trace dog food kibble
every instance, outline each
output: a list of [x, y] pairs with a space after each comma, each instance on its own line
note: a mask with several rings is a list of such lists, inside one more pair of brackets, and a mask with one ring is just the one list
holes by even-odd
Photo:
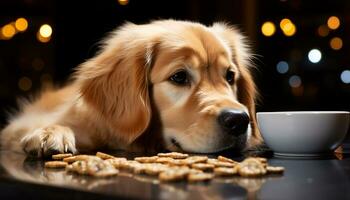
[[60, 154], [52, 155], [52, 159], [55, 160], [61, 160], [68, 157], [71, 157], [73, 155], [71, 153], [68, 153], [64, 154]]
[[45, 167], [48, 168], [65, 168], [67, 165], [67, 163], [62, 161], [47, 161], [49, 162], [45, 162]]
[[229, 158], [227, 158], [223, 156], [218, 156], [218, 158], [217, 158], [219, 161], [233, 163], [234, 164], [236, 164], [239, 163]]
[[267, 174], [266, 173], [266, 169], [262, 163], [258, 159], [254, 158], [248, 158], [243, 161], [243, 162], [239, 164], [238, 171], [238, 172], [241, 176], [248, 177], [255, 177], [263, 175]]
[[141, 163], [152, 163], [156, 162], [156, 161], [158, 158], [158, 156], [154, 156], [150, 157], [137, 157], [133, 160], [140, 162]]
[[215, 167], [215, 165], [206, 163], [195, 163], [191, 165], [192, 168], [202, 170], [204, 171], [209, 170], [213, 170]]
[[223, 167], [219, 167], [214, 169], [214, 174], [217, 176], [232, 176], [237, 174], [238, 168], [236, 167], [231, 168]]
[[116, 158], [114, 156], [100, 152], [98, 152], [97, 151], [96, 156], [104, 160], [109, 159]]
[[158, 153], [157, 156], [162, 157], [168, 157], [176, 159], [183, 159], [189, 157], [189, 156], [190, 155], [181, 153], [175, 152], [172, 152], [168, 153]]
[[222, 177], [222, 178], [235, 176], [248, 177], [257, 177], [269, 174], [283, 174], [285, 167], [269, 166], [266, 158], [258, 157], [251, 157], [247, 158], [241, 162], [238, 162], [226, 157], [220, 156], [216, 158], [209, 158], [206, 156], [190, 156], [186, 154], [176, 152], [166, 153], [159, 153], [155, 156], [145, 157], [137, 157], [132, 160], [128, 160], [122, 157], [117, 157], [107, 154], [98, 151], [95, 156], [89, 155], [58, 154], [52, 156], [53, 161], [49, 161], [45, 163], [45, 168], [65, 168], [67, 173], [74, 173], [82, 175], [87, 175], [95, 177], [106, 177], [118, 175], [120, 170], [131, 173], [157, 177], [161, 182], [168, 182], [186, 180], [189, 182], [198, 182], [209, 181], [216, 177]]

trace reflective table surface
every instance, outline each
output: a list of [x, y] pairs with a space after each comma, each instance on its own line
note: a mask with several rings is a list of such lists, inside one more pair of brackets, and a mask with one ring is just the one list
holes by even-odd
[[[25, 157], [25, 155], [6, 151], [0, 151], [0, 199], [26, 198], [27, 199], [85, 199], [192, 199], [190, 200], [199, 199], [350, 199], [350, 159], [349, 154], [337, 154], [331, 157], [317, 160], [284, 159], [272, 157], [269, 158], [269, 164], [275, 166], [285, 166], [285, 173], [282, 175], [270, 175], [259, 178], [243, 178], [239, 177], [229, 178], [215, 178], [211, 182], [203, 183], [187, 183], [183, 182], [167, 183], [160, 183], [157, 179], [144, 175], [134, 175], [127, 173], [122, 173], [116, 177], [106, 178], [94, 178], [65, 173], [65, 170], [49, 169], [43, 168], [44, 161], [38, 160], [31, 160]], [[116, 152], [114, 155], [132, 158], [136, 155], [123, 152]], [[235, 159], [240, 161], [244, 158], [240, 157]]]

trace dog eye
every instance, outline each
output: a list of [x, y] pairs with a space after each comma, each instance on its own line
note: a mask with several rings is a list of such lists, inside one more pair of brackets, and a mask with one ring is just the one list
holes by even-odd
[[169, 79], [174, 83], [178, 85], [185, 85], [189, 84], [189, 80], [188, 73], [186, 71], [182, 70], [180, 71], [179, 71], [172, 75]]
[[235, 84], [234, 83], [235, 73], [233, 71], [229, 70], [228, 70], [226, 74], [226, 81], [231, 85]]

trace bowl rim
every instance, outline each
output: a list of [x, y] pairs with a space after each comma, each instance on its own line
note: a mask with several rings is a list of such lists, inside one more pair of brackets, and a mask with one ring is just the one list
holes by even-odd
[[350, 114], [350, 112], [348, 111], [277, 111], [275, 112], [257, 112], [257, 115], [264, 115], [277, 114], [281, 114], [279, 115], [284, 114], [288, 115], [297, 114]]

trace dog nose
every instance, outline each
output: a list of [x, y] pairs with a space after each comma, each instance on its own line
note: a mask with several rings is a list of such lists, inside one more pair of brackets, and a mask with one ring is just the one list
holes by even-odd
[[223, 130], [229, 134], [240, 135], [245, 133], [248, 127], [249, 121], [249, 117], [246, 112], [230, 109], [226, 109], [222, 111], [221, 111], [218, 117], [218, 121], [219, 125], [223, 128]]

